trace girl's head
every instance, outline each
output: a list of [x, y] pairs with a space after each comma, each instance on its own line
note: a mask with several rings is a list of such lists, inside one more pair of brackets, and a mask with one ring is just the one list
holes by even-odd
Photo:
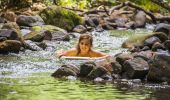
[[80, 53], [84, 53], [84, 54], [88, 53], [91, 49], [93, 40], [92, 36], [89, 34], [84, 34], [80, 35], [80, 36], [77, 47], [78, 53], [79, 54]]

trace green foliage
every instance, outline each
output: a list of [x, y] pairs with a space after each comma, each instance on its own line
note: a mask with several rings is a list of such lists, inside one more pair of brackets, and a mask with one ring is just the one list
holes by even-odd
[[47, 25], [48, 24], [55, 25], [55, 26], [65, 29], [69, 31], [70, 29], [71, 31], [73, 27], [80, 24], [83, 24], [83, 21], [81, 17], [75, 13], [71, 11], [67, 10], [64, 9], [56, 6], [51, 6], [53, 7], [47, 7], [49, 8], [45, 9], [41, 12], [39, 14], [43, 19]]
[[21, 8], [30, 7], [32, 3], [32, 0], [0, 0], [0, 5], [1, 9], [10, 8], [10, 7]]

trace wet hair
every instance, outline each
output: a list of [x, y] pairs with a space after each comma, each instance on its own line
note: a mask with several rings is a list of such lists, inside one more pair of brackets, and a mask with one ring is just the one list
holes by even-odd
[[81, 34], [79, 38], [79, 40], [77, 46], [77, 51], [78, 49], [77, 56], [80, 52], [80, 48], [79, 43], [84, 39], [88, 39], [92, 48], [93, 44], [93, 39], [92, 35], [88, 34]]

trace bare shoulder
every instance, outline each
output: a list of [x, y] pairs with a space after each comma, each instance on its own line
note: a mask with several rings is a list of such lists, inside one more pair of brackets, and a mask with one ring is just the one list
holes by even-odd
[[100, 57], [109, 56], [107, 54], [99, 51], [93, 50], [91, 50], [91, 55], [90, 53], [91, 57]]
[[77, 53], [77, 49], [75, 48], [71, 48], [73, 49], [68, 50], [63, 53], [63, 56], [76, 56]]

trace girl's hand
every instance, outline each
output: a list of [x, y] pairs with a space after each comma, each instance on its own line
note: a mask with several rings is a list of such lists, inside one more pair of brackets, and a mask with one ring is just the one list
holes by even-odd
[[56, 52], [56, 56], [60, 58], [62, 55], [63, 57], [64, 50], [62, 49], [57, 51]]

